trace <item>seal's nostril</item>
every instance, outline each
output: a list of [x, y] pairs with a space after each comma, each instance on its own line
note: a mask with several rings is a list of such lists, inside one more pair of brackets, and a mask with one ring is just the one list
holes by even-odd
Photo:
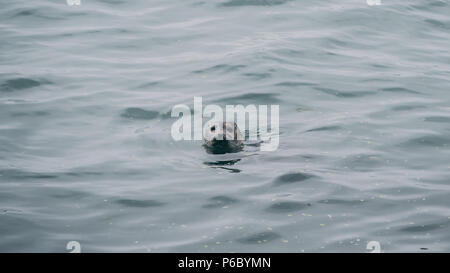
[[215, 130], [215, 126], [212, 126], [211, 129], [212, 132], [216, 131]]

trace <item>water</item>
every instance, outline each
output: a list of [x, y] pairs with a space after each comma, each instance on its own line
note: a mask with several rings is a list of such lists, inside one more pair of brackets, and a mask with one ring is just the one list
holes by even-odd
[[[370, 6], [364, 1], [249, 0], [179, 1], [171, 0], [133, 1], [81, 0], [81, 6], [68, 6], [64, 0], [43, 1], [3, 0], [0, 15], [0, 252], [65, 252], [68, 241], [79, 241], [83, 252], [364, 252], [369, 241], [378, 241], [385, 252], [450, 252], [450, 94], [450, 2], [437, 0], [391, 1], [383, 0], [379, 6]], [[260, 152], [257, 147], [247, 146], [242, 152], [219, 155], [207, 154], [200, 141], [173, 141], [170, 134], [171, 126], [170, 109], [178, 103], [193, 105], [193, 96], [202, 96], [205, 104], [280, 104], [280, 146], [276, 152]]]

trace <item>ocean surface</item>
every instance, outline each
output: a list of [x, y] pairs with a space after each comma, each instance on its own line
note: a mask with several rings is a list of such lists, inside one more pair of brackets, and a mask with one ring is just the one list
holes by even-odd
[[[307, 1], [303, 0], [154, 0], [150, 1], [82, 0], [80, 5], [68, 5], [65, 0], [2, 0], [0, 11], [0, 252], [67, 252], [68, 241], [80, 242], [82, 252], [368, 252], [367, 243], [377, 241], [382, 252], [450, 252], [450, 0], [381, 1], [381, 5], [368, 5], [366, 0]], [[264, 152], [249, 144], [239, 153], [208, 154], [200, 141], [173, 141], [170, 127], [177, 120], [169, 115], [176, 104], [193, 105], [194, 96], [203, 98], [203, 104], [280, 105], [280, 143], [277, 151]]]

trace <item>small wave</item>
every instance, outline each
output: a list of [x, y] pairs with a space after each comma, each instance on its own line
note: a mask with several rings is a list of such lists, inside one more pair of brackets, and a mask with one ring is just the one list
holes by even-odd
[[259, 233], [253, 234], [248, 236], [237, 239], [238, 242], [244, 244], [256, 244], [269, 242], [278, 239], [282, 237], [277, 233], [273, 232], [261, 232]]
[[240, 202], [236, 199], [231, 197], [225, 196], [215, 196], [208, 199], [208, 203], [202, 206], [204, 208], [212, 209], [213, 208], [221, 208], [227, 206], [229, 206], [238, 202]]
[[442, 116], [429, 116], [431, 117], [426, 117], [424, 120], [424, 121], [429, 122], [445, 123], [449, 123], [450, 125], [450, 117]]
[[354, 98], [361, 97], [369, 95], [373, 95], [377, 93], [376, 92], [368, 91], [360, 91], [344, 92], [334, 89], [319, 87], [312, 87], [315, 89], [324, 93], [338, 97], [345, 98]]
[[379, 90], [386, 92], [401, 93], [417, 94], [421, 94], [420, 92], [412, 90], [407, 88], [399, 87], [392, 87], [388, 88], [383, 88]]
[[311, 129], [310, 129], [305, 132], [309, 132], [324, 131], [331, 131], [340, 130], [343, 128], [340, 126], [335, 126], [332, 125], [328, 126], [324, 126]]
[[17, 78], [13, 79], [9, 79], [0, 85], [0, 90], [2, 91], [9, 92], [18, 90], [29, 89], [40, 86], [44, 84], [49, 84], [52, 82], [45, 80], [40, 80], [40, 81], [28, 78]]
[[310, 174], [304, 173], [289, 173], [278, 177], [274, 182], [275, 185], [281, 185], [294, 183], [304, 181], [314, 177], [315, 176]]
[[439, 229], [447, 228], [448, 226], [448, 221], [444, 222], [434, 223], [432, 223], [420, 225], [413, 225], [405, 227], [399, 229], [399, 231], [404, 232], [414, 232], [412, 233], [419, 232], [428, 232]]
[[408, 148], [414, 148], [419, 146], [426, 147], [445, 147], [449, 145], [450, 145], [450, 139], [448, 136], [434, 135], [429, 135], [425, 136], [413, 138], [404, 142], [399, 145]]
[[284, 201], [282, 202], [277, 202], [273, 204], [266, 208], [266, 211], [270, 212], [279, 213], [293, 212], [305, 209], [311, 206], [309, 203], [305, 203], [293, 201]]
[[159, 116], [159, 112], [149, 110], [145, 110], [140, 108], [135, 107], [131, 107], [131, 108], [124, 109], [126, 110], [121, 114], [121, 117], [129, 119], [146, 120], [151, 120], [156, 118]]
[[223, 104], [268, 104], [278, 102], [280, 102], [280, 99], [278, 99], [279, 94], [275, 93], [247, 93], [245, 94], [231, 97], [223, 98], [217, 101]]
[[220, 5], [227, 7], [246, 6], [269, 6], [282, 5], [292, 0], [231, 0]]
[[120, 200], [116, 200], [115, 203], [128, 207], [142, 208], [157, 207], [163, 206], [164, 204], [165, 203], [153, 200], [144, 200], [124, 199], [118, 199]]
[[293, 82], [287, 81], [285, 82], [281, 82], [274, 85], [276, 86], [291, 87], [308, 86], [313, 86], [317, 85], [315, 83], [307, 82]]
[[207, 73], [211, 73], [216, 72], [225, 73], [237, 71], [241, 69], [246, 67], [246, 65], [233, 65], [223, 64], [219, 64], [205, 69], [193, 71], [193, 73], [200, 74]]
[[55, 179], [59, 177], [59, 175], [48, 173], [29, 172], [15, 169], [6, 169], [4, 170], [0, 170], [0, 176], [4, 179], [24, 180], [29, 179], [33, 180], [36, 179]]

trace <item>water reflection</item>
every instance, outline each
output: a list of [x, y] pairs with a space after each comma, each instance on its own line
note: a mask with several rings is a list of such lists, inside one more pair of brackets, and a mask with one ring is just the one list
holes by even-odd
[[213, 168], [218, 168], [222, 169], [227, 170], [233, 173], [238, 173], [242, 171], [240, 169], [227, 167], [227, 166], [231, 166], [235, 164], [240, 161], [241, 161], [240, 157], [239, 159], [225, 160], [216, 161], [208, 162], [204, 162], [204, 164]]

